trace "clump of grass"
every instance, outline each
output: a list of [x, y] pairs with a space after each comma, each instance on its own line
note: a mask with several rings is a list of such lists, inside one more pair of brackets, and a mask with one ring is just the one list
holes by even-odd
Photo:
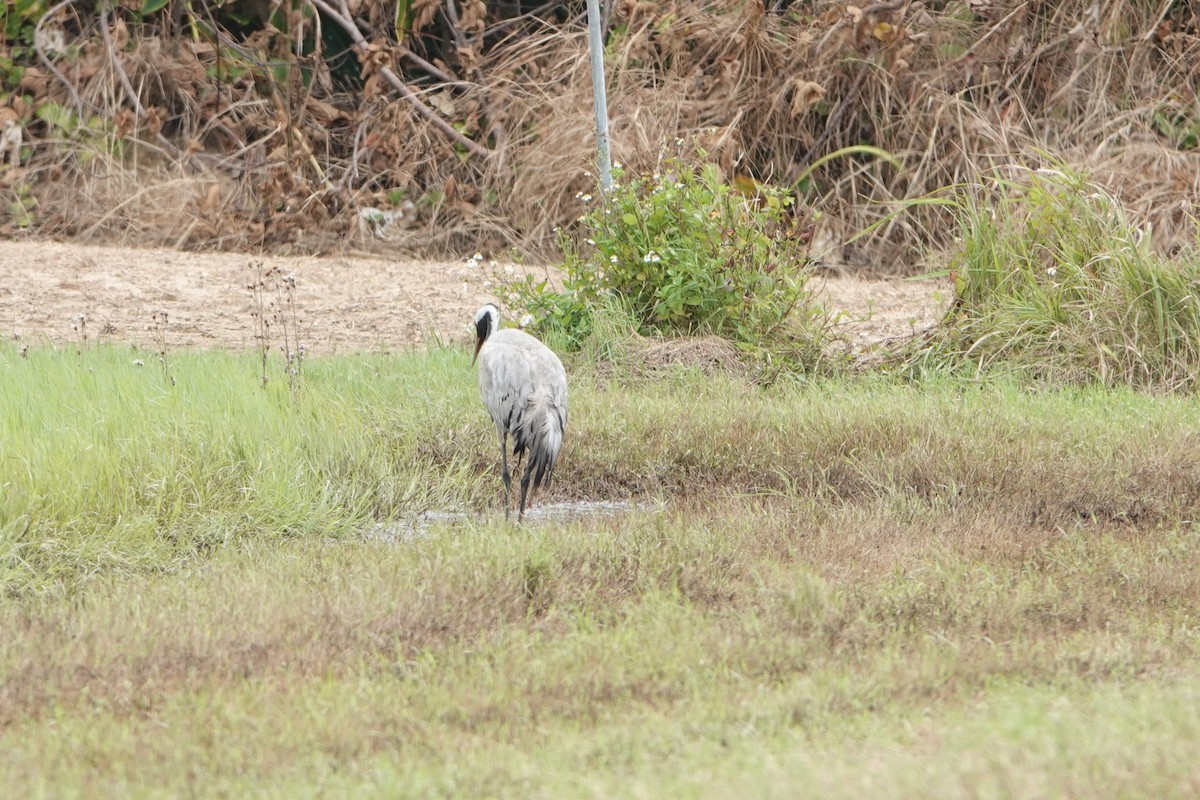
[[1200, 260], [1193, 251], [1171, 261], [1151, 251], [1148, 230], [1139, 230], [1113, 196], [1078, 172], [1062, 168], [1018, 172], [1014, 177], [998, 177], [964, 191], [950, 203], [957, 213], [962, 243], [950, 266], [957, 294], [944, 321], [930, 342], [908, 354], [910, 364], [992, 372], [1009, 371], [1040, 380], [1169, 389], [1194, 388], [1200, 369]]

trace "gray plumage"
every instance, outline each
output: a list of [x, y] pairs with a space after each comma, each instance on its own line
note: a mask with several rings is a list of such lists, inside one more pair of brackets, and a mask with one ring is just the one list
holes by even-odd
[[516, 329], [499, 330], [499, 308], [489, 303], [478, 310], [475, 318], [479, 385], [484, 403], [495, 424], [500, 440], [506, 519], [509, 514], [511, 479], [508, 466], [507, 437], [513, 436], [513, 453], [519, 466], [523, 457], [526, 462], [520, 485], [519, 521], [523, 516], [528, 492], [550, 483], [553, 470], [562, 445], [567, 421], [567, 385], [566, 374], [560, 359], [536, 338]]

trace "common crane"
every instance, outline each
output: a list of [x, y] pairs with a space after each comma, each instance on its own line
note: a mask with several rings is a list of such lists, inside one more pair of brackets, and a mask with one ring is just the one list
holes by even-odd
[[507, 436], [513, 436], [513, 452], [519, 467], [524, 454], [529, 453], [520, 484], [519, 522], [523, 517], [528, 491], [550, 483], [552, 471], [562, 445], [567, 419], [568, 396], [566, 374], [560, 359], [547, 347], [531, 335], [516, 329], [499, 329], [500, 309], [492, 303], [480, 308], [475, 316], [477, 342], [472, 363], [478, 360], [478, 380], [483, 400], [499, 434], [505, 499], [505, 518], [509, 519], [511, 478], [508, 465]]

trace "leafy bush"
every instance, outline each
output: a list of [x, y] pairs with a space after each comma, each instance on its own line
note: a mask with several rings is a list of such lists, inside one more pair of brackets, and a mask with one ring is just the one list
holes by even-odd
[[1013, 370], [1048, 380], [1178, 388], [1195, 386], [1200, 369], [1200, 263], [1194, 250], [1173, 262], [1155, 254], [1149, 246], [1149, 231], [1138, 231], [1116, 199], [1075, 171], [1043, 169], [973, 187], [951, 203], [958, 213], [962, 245], [950, 268], [955, 281], [955, 301], [929, 346], [917, 354], [921, 361]]
[[568, 347], [578, 347], [591, 332], [595, 307], [623, 306], [640, 334], [711, 332], [745, 344], [760, 344], [774, 337], [797, 308], [808, 308], [808, 264], [803, 245], [805, 216], [798, 214], [789, 191], [748, 181], [745, 189], [722, 182], [715, 165], [693, 166], [677, 155], [666, 159], [658, 172], [627, 180], [618, 168], [615, 185], [607, 196], [594, 198], [581, 192], [579, 199], [591, 207], [580, 217], [575, 237], [559, 232], [566, 276], [561, 291], [531, 277], [507, 287], [544, 332], [563, 338]]

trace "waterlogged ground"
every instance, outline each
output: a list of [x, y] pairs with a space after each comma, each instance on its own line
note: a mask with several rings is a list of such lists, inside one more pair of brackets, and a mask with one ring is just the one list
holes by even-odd
[[[485, 515], [468, 511], [430, 510], [413, 515], [402, 515], [397, 519], [374, 525], [365, 531], [365, 537], [369, 540], [398, 543], [407, 542], [436, 533], [459, 531], [485, 523], [491, 516], [490, 512]], [[648, 511], [665, 508], [663, 504], [645, 501], [639, 502], [624, 500], [579, 500], [530, 504], [520, 522], [526, 529], [543, 524], [558, 525], [574, 523], [592, 517], [617, 517], [637, 511]], [[511, 521], [517, 521], [517, 511], [514, 507], [511, 511]]]
[[[257, 280], [253, 263], [296, 278], [294, 301], [300, 338], [312, 351], [335, 352], [394, 349], [424, 344], [433, 337], [454, 340], [465, 336], [466, 324], [477, 307], [493, 298], [479, 273], [458, 261], [438, 262], [388, 259], [367, 254], [316, 257], [261, 257], [230, 253], [203, 253], [30, 241], [1, 241], [0, 254], [0, 332], [28, 343], [76, 343], [84, 340], [130, 343], [151, 347], [252, 347], [255, 343], [255, 297], [248, 287]], [[814, 283], [832, 311], [843, 311], [841, 322], [853, 340], [864, 345], [931, 326], [945, 302], [945, 281], [865, 280], [852, 277], [828, 277]], [[265, 301], [277, 304], [278, 298], [268, 291]], [[166, 312], [166, 324], [155, 313]]]

